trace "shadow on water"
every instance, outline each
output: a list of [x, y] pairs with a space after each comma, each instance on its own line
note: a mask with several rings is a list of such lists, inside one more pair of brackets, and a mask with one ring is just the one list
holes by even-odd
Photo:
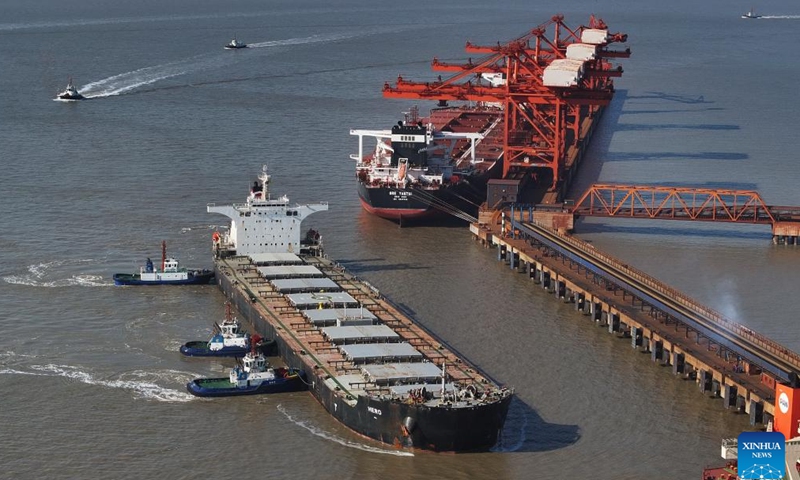
[[126, 96], [181, 89], [230, 84], [263, 80], [276, 79], [293, 78], [323, 74], [355, 71], [413, 65], [430, 63], [427, 61], [415, 61], [411, 62], [399, 62], [375, 64], [361, 66], [349, 68], [337, 68], [313, 70], [285, 73], [276, 73], [260, 75], [194, 82], [185, 84], [175, 85], [169, 85], [144, 89], [139, 89], [124, 93]]
[[645, 225], [640, 227], [615, 225], [611, 223], [590, 223], [580, 222], [576, 227], [576, 232], [580, 234], [605, 233], [618, 233], [640, 235], [678, 236], [685, 237], [708, 238], [734, 239], [757, 240], [762, 241], [771, 239], [771, 234], [768, 226], [762, 226], [763, 233], [754, 229], [750, 231], [732, 230], [700, 229], [682, 228], [678, 226], [679, 222], [675, 221], [676, 228], [660, 226], [649, 226]]
[[663, 100], [686, 104], [710, 104], [715, 102], [709, 101], [705, 101], [703, 96], [701, 95], [697, 97], [692, 97], [684, 95], [671, 94], [664, 92], [645, 92], [644, 95], [627, 96], [628, 100], [650, 99]]
[[[575, 444], [580, 438], [580, 428], [576, 425], [567, 425], [548, 423], [529, 405], [515, 395], [512, 399], [500, 441], [491, 451], [498, 452], [539, 452], [555, 450]], [[456, 348], [443, 340], [424, 325], [417, 321], [414, 310], [406, 304], [400, 303], [392, 303], [395, 307], [404, 314], [414, 320], [416, 324], [440, 342], [449, 350], [482, 375], [497, 385], [503, 385], [480, 367], [471, 363], [468, 358]]]
[[680, 113], [694, 113], [714, 111], [721, 111], [725, 109], [718, 107], [705, 107], [707, 108], [685, 109], [663, 109], [659, 110], [655, 109], [649, 110], [623, 110], [620, 115], [656, 114], [667, 113], [667, 114]]
[[385, 259], [377, 258], [376, 259], [354, 260], [338, 260], [338, 263], [344, 266], [349, 271], [358, 275], [365, 272], [390, 271], [415, 270], [428, 269], [431, 267], [423, 266], [417, 266], [406, 263], [388, 264], [379, 263], [385, 261]]
[[386, 225], [394, 225], [398, 228], [431, 227], [442, 228], [458, 228], [462, 229], [470, 225], [467, 221], [444, 212], [429, 218], [413, 219], [403, 219], [402, 223], [392, 220], [375, 217], [375, 221], [383, 223]]
[[680, 152], [619, 152], [615, 153], [608, 153], [603, 159], [604, 162], [615, 161], [649, 161], [665, 159], [705, 160], [722, 160], [737, 161], [746, 160], [750, 158], [748, 154], [743, 153], [721, 152], [698, 152], [694, 153]]
[[634, 124], [618, 124], [615, 130], [618, 131], [632, 131], [637, 132], [648, 131], [671, 130], [710, 130], [714, 131], [733, 130], [739, 130], [740, 126], [736, 125], [722, 124], [652, 124], [648, 125]]
[[500, 440], [492, 450], [494, 452], [515, 452], [519, 453], [552, 451], [568, 447], [578, 442], [580, 438], [580, 426], [548, 423], [532, 408], [515, 395], [511, 402], [506, 420]]

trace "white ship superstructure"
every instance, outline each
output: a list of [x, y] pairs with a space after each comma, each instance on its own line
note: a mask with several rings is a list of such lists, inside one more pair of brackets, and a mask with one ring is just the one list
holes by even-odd
[[[423, 188], [437, 188], [450, 182], [453, 178], [455, 162], [451, 155], [457, 141], [466, 140], [472, 143], [466, 155], [470, 155], [470, 163], [475, 164], [475, 145], [485, 136], [480, 133], [458, 133], [435, 130], [432, 124], [423, 125], [418, 119], [416, 109], [412, 109], [407, 120], [389, 130], [351, 129], [350, 134], [359, 137], [358, 153], [350, 156], [357, 162], [356, 169], [357, 177], [368, 185], [373, 186], [400, 188], [412, 187]], [[370, 154], [364, 154], [364, 137], [374, 138], [376, 142], [375, 150]]]
[[231, 218], [230, 230], [219, 237], [219, 250], [234, 251], [236, 255], [245, 256], [253, 254], [274, 253], [300, 253], [301, 243], [301, 222], [312, 213], [328, 210], [328, 203], [298, 205], [290, 205], [287, 195], [272, 198], [268, 190], [270, 178], [265, 165], [252, 188], [246, 202], [230, 205], [218, 206], [214, 204], [207, 204], [208, 213], [218, 213]]

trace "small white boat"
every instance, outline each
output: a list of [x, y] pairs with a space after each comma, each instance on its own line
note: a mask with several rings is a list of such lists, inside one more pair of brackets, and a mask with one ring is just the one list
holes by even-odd
[[235, 38], [223, 47], [226, 49], [236, 49], [247, 48], [247, 44], [244, 43], [239, 41]]
[[85, 98], [78, 91], [73, 84], [72, 78], [70, 78], [67, 86], [64, 91], [57, 93], [57, 99], [64, 100], [80, 100]]
[[754, 9], [752, 7], [748, 12], [742, 15], [741, 18], [746, 19], [753, 19], [760, 18], [761, 16], [754, 13]]

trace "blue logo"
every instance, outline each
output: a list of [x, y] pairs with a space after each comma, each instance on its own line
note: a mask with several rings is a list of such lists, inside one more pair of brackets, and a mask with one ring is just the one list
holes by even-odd
[[754, 479], [765, 480], [781, 480], [785, 473], [786, 456], [785, 451], [785, 436], [779, 432], [744, 432], [738, 436], [738, 477], [744, 480]]

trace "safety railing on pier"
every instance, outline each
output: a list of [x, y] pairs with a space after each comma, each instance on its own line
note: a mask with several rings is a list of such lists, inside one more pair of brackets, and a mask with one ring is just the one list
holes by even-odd
[[[700, 315], [721, 327], [793, 366], [800, 370], [800, 355], [792, 351], [772, 340], [738, 323], [728, 319], [718, 312], [701, 304], [679, 291], [663, 284], [649, 275], [632, 267], [611, 256], [596, 250], [587, 243], [573, 237], [560, 233], [532, 220], [521, 222], [517, 222], [512, 213], [511, 225], [516, 228], [521, 224], [526, 224], [544, 230], [549, 234], [556, 237], [561, 241], [629, 276], [657, 292], [674, 300], [681, 305], [695, 313]], [[521, 213], [524, 220], [524, 209]]]

